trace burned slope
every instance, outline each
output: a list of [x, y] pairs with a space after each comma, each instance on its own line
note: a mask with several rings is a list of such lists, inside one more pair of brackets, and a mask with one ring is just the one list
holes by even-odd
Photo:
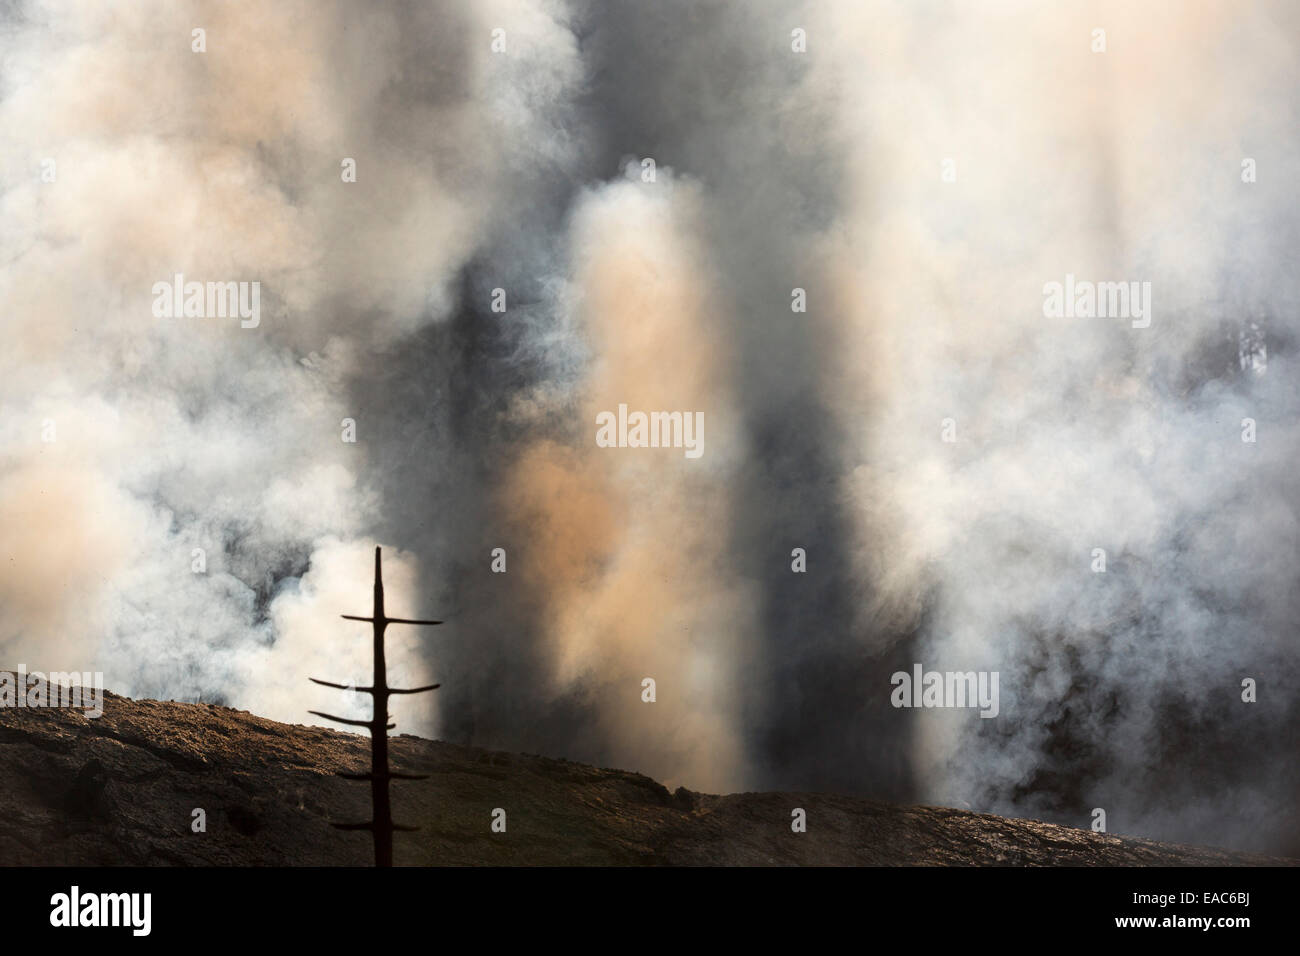
[[[489, 752], [406, 736], [390, 738], [393, 770], [432, 775], [426, 781], [393, 784], [394, 816], [422, 830], [395, 837], [395, 860], [399, 865], [856, 864], [951, 865], [1177, 865], [1287, 863], [1291, 861], [1097, 834], [1090, 831], [948, 809], [894, 806], [842, 795], [754, 793], [714, 796], [669, 790], [645, 776], [534, 756]], [[0, 863], [15, 864], [369, 865], [373, 858], [369, 834], [336, 831], [328, 824], [369, 819], [368, 787], [336, 777], [335, 771], [367, 771], [370, 751], [366, 737], [275, 722], [220, 706], [129, 699], [105, 693], [104, 714], [93, 720], [72, 709], [0, 708]], [[807, 833], [791, 832], [791, 810], [807, 811]], [[505, 810], [506, 832], [492, 833], [493, 812]], [[194, 832], [195, 810], [205, 811], [206, 831]]]

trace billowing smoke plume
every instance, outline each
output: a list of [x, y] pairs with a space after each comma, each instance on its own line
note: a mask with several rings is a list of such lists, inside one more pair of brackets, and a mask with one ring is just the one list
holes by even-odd
[[[1294, 346], [1299, 286], [1283, 252], [1298, 223], [1288, 186], [1297, 172], [1295, 119], [1286, 95], [1300, 77], [1294, 53], [1300, 19], [1280, 5], [1253, 8], [1128, 5], [1024, 7], [994, 29], [987, 15], [953, 6], [942, 16], [904, 22], [882, 43], [875, 17], [837, 19], [826, 33], [825, 84], [842, 88], [858, 77], [860, 96], [839, 113], [851, 152], [838, 231], [828, 234], [823, 259], [838, 335], [833, 402], [856, 428], [857, 465], [846, 484], [863, 576], [881, 589], [861, 627], [904, 613], [923, 621], [914, 660], [940, 670], [999, 670], [1003, 699], [998, 720], [972, 720], [966, 710], [899, 711], [919, 737], [911, 755], [925, 800], [1083, 823], [1102, 807], [1111, 830], [1295, 851], [1296, 659], [1297, 490], [1286, 474], [1300, 451]], [[1150, 314], [1145, 319], [1045, 317], [1044, 285], [1087, 279], [1150, 282]], [[1259, 682], [1258, 703], [1241, 700], [1246, 677]], [[1270, 173], [1246, 183], [1246, 160]], [[1245, 443], [1246, 418], [1256, 422], [1258, 441]], [[957, 440], [939, 441], [946, 420]]]
[[[4, 337], [0, 471], [0, 647], [9, 666], [100, 670], [119, 693], [221, 700], [284, 720], [341, 705], [305, 679], [366, 680], [366, 630], [336, 617], [367, 610], [371, 547], [384, 544], [390, 606], [448, 624], [390, 638], [393, 681], [442, 681], [437, 702], [395, 702], [399, 730], [635, 768], [694, 788], [838, 789], [1086, 824], [1101, 806], [1113, 831], [1296, 853], [1297, 524], [1295, 318], [1300, 289], [1287, 257], [1297, 235], [1296, 14], [1286, 3], [1120, 4], [773, 2], [409, 2], [369, 6], [317, 3], [16, 4], [0, 28]], [[892, 708], [890, 675], [912, 667], [1000, 673], [1000, 714]], [[596, 447], [596, 415], [619, 408], [703, 414], [703, 451]], [[154, 316], [154, 283], [185, 280], [261, 282], [261, 321]], [[1077, 280], [1150, 282], [1150, 323], [1044, 315], [1044, 285]]]
[[[279, 718], [300, 720], [313, 700], [305, 677], [364, 680], [365, 631], [336, 617], [368, 610], [370, 554], [384, 507], [369, 469], [375, 423], [361, 419], [347, 397], [385, 350], [452, 311], [459, 273], [491, 224], [522, 202], [513, 185], [521, 164], [563, 158], [566, 146], [547, 110], [578, 77], [573, 34], [532, 4], [396, 4], [365, 13], [349, 3], [125, 4], [89, 9], [56, 1], [8, 9], [3, 38], [4, 217], [0, 277], [5, 308], [3, 510], [5, 655], [31, 667], [99, 669], [119, 692], [223, 699]], [[261, 283], [261, 320], [251, 329], [232, 318], [155, 317], [153, 284], [187, 281]], [[421, 590], [390, 587], [413, 579], [415, 555], [389, 554], [390, 606], [403, 609]], [[510, 23], [515, 59], [490, 62], [486, 40], [496, 18]], [[416, 708], [403, 726], [432, 730], [428, 713]], [[345, 418], [355, 421], [356, 442], [344, 442]], [[360, 586], [338, 592], [349, 573]]]

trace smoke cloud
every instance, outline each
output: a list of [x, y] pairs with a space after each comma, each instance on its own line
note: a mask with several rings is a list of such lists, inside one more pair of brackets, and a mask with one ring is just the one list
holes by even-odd
[[[1296, 767], [1297, 457], [1296, 276], [1286, 256], [1297, 236], [1296, 13], [1287, 3], [1123, 3], [669, 2], [278, 2], [82, 4], [43, 0], [0, 11], [1, 286], [5, 348], [0, 360], [0, 652], [12, 668], [100, 671], [120, 694], [214, 700], [299, 723], [311, 708], [361, 716], [367, 705], [305, 680], [368, 681], [368, 632], [336, 615], [368, 611], [372, 547], [383, 544], [389, 607], [444, 626], [388, 632], [393, 683], [442, 682], [436, 701], [394, 700], [398, 731], [633, 768], [693, 789], [833, 789], [1088, 825], [1097, 806], [1115, 833], [1300, 853]], [[917, 663], [939, 670], [1000, 672], [1000, 714], [892, 708], [889, 675]], [[596, 415], [619, 408], [703, 414], [705, 451], [596, 447]], [[262, 322], [152, 315], [153, 283], [186, 280], [260, 283]], [[1044, 315], [1044, 285], [1077, 280], [1150, 282], [1150, 323]]]

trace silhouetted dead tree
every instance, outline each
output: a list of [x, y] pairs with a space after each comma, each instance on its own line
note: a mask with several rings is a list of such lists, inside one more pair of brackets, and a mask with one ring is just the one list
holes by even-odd
[[371, 735], [372, 766], [369, 774], [338, 773], [346, 779], [370, 781], [373, 808], [371, 821], [363, 823], [333, 823], [334, 827], [345, 830], [370, 830], [373, 834], [376, 867], [392, 867], [392, 832], [397, 831], [413, 831], [419, 828], [393, 823], [389, 787], [389, 780], [426, 780], [426, 775], [394, 773], [389, 770], [387, 731], [396, 725], [388, 722], [388, 697], [394, 694], [411, 694], [438, 689], [439, 684], [409, 689], [387, 687], [384, 639], [387, 624], [438, 625], [441, 621], [403, 619], [386, 617], [385, 611], [380, 548], [376, 546], [373, 613], [371, 617], [340, 615], [346, 619], [373, 623], [373, 687], [352, 687], [309, 677], [315, 683], [333, 688], [371, 693], [373, 702], [373, 718], [369, 721], [348, 719], [316, 711], [312, 714], [347, 725], [368, 727]]

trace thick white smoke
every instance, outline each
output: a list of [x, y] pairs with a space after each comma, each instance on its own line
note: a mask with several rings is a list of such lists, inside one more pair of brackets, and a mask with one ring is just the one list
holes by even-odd
[[[357, 443], [343, 442], [343, 419], [352, 416], [346, 384], [365, 374], [373, 354], [421, 325], [442, 320], [453, 305], [452, 283], [492, 217], [509, 215], [519, 168], [566, 154], [546, 112], [575, 80], [574, 39], [543, 3], [407, 4], [365, 10], [343, 2], [77, 4], [54, 1], [20, 5], [4, 23], [0, 126], [5, 130], [0, 295], [5, 304], [0, 532], [5, 656], [33, 667], [102, 670], [110, 688], [132, 695], [214, 696], [283, 720], [302, 721], [314, 696], [305, 677], [363, 678], [348, 647], [358, 639], [336, 614], [368, 611], [371, 537], [382, 504], [364, 478], [366, 438], [379, 424], [357, 421]], [[190, 280], [260, 282], [262, 315], [255, 329], [221, 318], [155, 318], [152, 287], [178, 273]], [[389, 553], [390, 607], [413, 601], [414, 556]], [[491, 31], [500, 22], [509, 23], [512, 58], [492, 58]], [[432, 730], [427, 706], [413, 707], [402, 729]], [[194, 574], [194, 548], [206, 551], [206, 571]], [[344, 159], [356, 162], [356, 182], [343, 181]]]
[[[954, 3], [937, 16], [901, 17], [882, 35], [878, 9], [827, 19], [826, 83], [859, 90], [841, 109], [843, 136], [856, 144], [840, 228], [826, 240], [843, 330], [832, 402], [858, 425], [859, 457], [848, 491], [861, 528], [861, 568], [885, 588], [865, 619], [900, 612], [925, 616], [915, 660], [943, 670], [1000, 670], [1003, 715], [987, 724], [961, 711], [902, 712], [921, 729], [914, 756], [924, 800], [1005, 812], [1055, 815], [1083, 826], [1092, 806], [1108, 809], [1111, 830], [1279, 849], [1258, 822], [1293, 820], [1291, 786], [1277, 780], [1278, 762], [1290, 762], [1283, 725], [1294, 694], [1295, 580], [1300, 537], [1290, 465], [1300, 448], [1293, 344], [1300, 291], [1280, 252], [1300, 223], [1290, 193], [1297, 171], [1297, 138], [1288, 99], [1300, 76], [1294, 53], [1296, 18], [1281, 5], [1013, 5], [1014, 17]], [[1151, 282], [1151, 325], [1140, 329], [1124, 318], [1047, 319], [1042, 287], [1067, 276]], [[1267, 718], [1239, 698], [1246, 677], [1270, 681]], [[1265, 368], [1241, 362], [1241, 344], [1262, 330], [1270, 345]], [[1106, 574], [1093, 573], [1093, 548], [1107, 552]], [[1246, 418], [1258, 422], [1258, 442], [1241, 441]], [[1268, 173], [1242, 182], [1247, 157]], [[1106, 52], [1093, 52], [1094, 28], [1105, 29]], [[956, 443], [940, 441], [945, 419], [955, 423]], [[1228, 758], [1233, 748], [1254, 748], [1249, 759]]]

